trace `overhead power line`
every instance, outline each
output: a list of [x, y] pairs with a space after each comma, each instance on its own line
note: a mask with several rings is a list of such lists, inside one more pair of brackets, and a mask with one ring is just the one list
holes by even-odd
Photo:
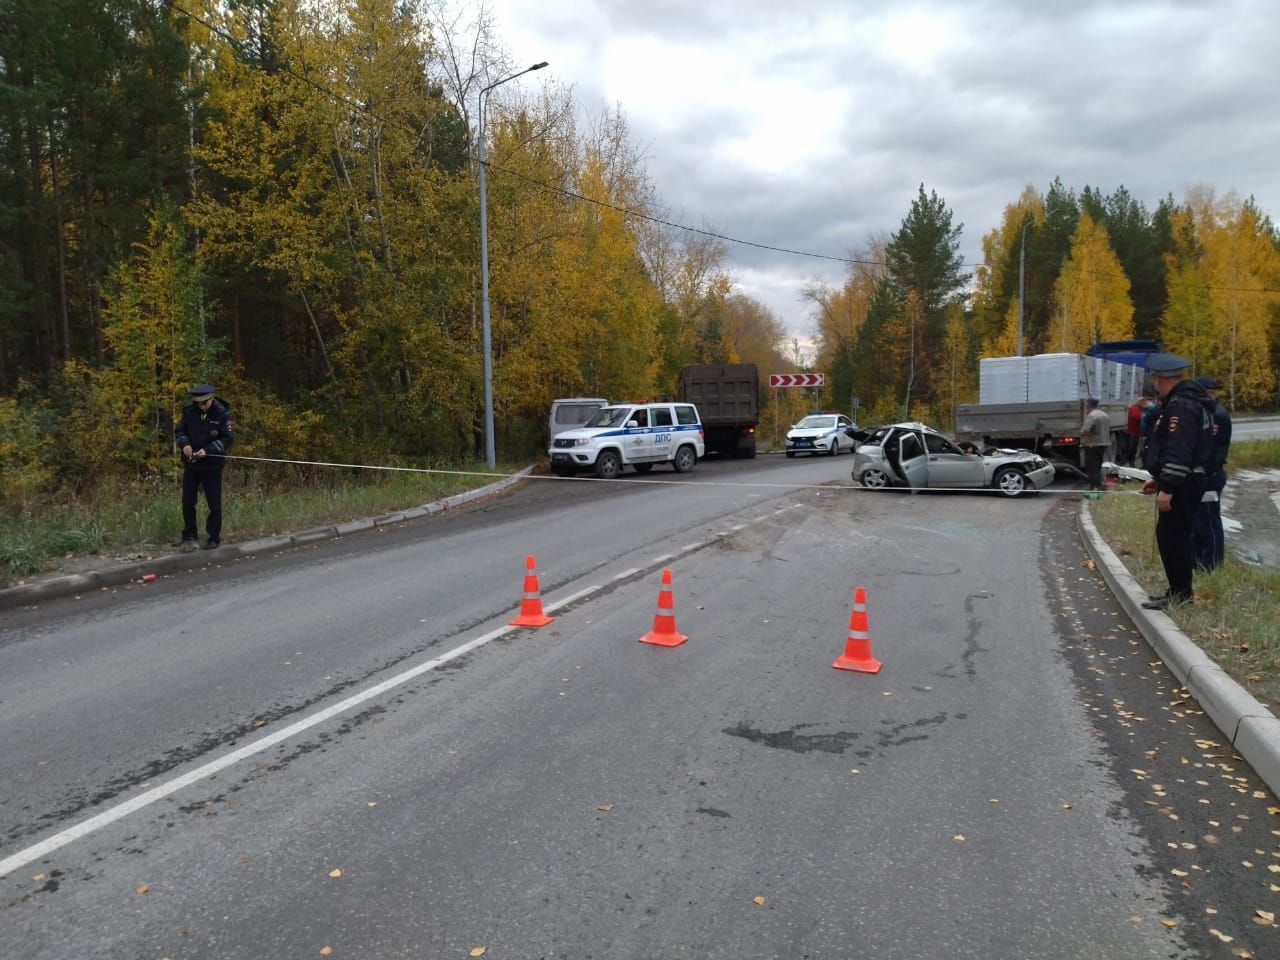
[[[520, 179], [537, 187], [569, 198], [616, 211], [630, 218], [643, 220], [674, 229], [742, 246], [790, 255], [839, 263], [886, 266], [885, 261], [829, 255], [766, 244], [691, 226], [587, 196], [557, 185], [536, 179], [486, 161], [486, 168]], [[413, 137], [419, 132], [397, 122], [383, 117], [376, 112], [285, 64], [279, 64], [279, 71], [299, 81], [319, 93], [388, 126], [394, 126]], [[227, 43], [241, 62], [253, 69], [262, 70], [261, 66], [243, 51], [242, 42], [221, 28], [187, 9], [175, 0], [164, 0], [170, 8], [200, 24]], [[1204, 282], [1196, 285], [1208, 290], [1231, 293], [1280, 294], [1280, 288], [1262, 286], [1254, 287], [1230, 287]], [[1095, 275], [1119, 277], [1132, 281], [1127, 275], [1100, 271], [1089, 271]], [[961, 264], [968, 267], [983, 266], [961, 258]]]

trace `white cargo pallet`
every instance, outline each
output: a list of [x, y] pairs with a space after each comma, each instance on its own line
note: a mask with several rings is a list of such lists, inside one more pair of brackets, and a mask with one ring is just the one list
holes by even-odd
[[1137, 396], [1141, 382], [1141, 369], [1102, 358], [1069, 353], [1054, 353], [1022, 357], [984, 358], [980, 360], [979, 403], [983, 405], [1078, 400], [1093, 396], [1102, 400], [1129, 401]]

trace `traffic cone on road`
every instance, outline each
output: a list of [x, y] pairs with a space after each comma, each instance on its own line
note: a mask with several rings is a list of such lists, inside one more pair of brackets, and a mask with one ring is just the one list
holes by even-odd
[[866, 612], [866, 596], [864, 587], [860, 586], [855, 589], [853, 610], [850, 619], [849, 630], [844, 653], [834, 661], [833, 668], [875, 674], [881, 670], [882, 664], [871, 656], [871, 643]]
[[658, 595], [657, 607], [651, 631], [639, 638], [639, 642], [671, 647], [685, 642], [689, 637], [676, 632], [671, 585], [671, 571], [665, 567], [662, 573], [662, 586]]
[[551, 622], [554, 618], [544, 614], [540, 597], [534, 557], [529, 555], [526, 562], [526, 572], [523, 584], [523, 595], [519, 615], [508, 624], [514, 626], [541, 627]]

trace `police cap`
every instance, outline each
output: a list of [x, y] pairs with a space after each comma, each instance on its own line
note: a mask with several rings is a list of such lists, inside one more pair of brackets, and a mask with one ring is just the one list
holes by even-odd
[[1146, 363], [1147, 368], [1153, 375], [1165, 377], [1173, 377], [1181, 374], [1190, 367], [1190, 361], [1180, 356], [1169, 353], [1158, 353], [1148, 356]]
[[216, 391], [215, 385], [207, 383], [198, 383], [190, 389], [189, 394], [197, 401], [205, 399], [214, 395]]
[[1201, 387], [1207, 390], [1216, 390], [1220, 389], [1220, 383], [1216, 377], [1209, 375], [1197, 377], [1196, 381]]

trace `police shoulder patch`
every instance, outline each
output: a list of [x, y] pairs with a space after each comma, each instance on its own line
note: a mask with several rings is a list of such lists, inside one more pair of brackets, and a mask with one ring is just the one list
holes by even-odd
[[1168, 432], [1175, 432], [1178, 426], [1179, 418], [1176, 414], [1171, 414], [1168, 419]]

